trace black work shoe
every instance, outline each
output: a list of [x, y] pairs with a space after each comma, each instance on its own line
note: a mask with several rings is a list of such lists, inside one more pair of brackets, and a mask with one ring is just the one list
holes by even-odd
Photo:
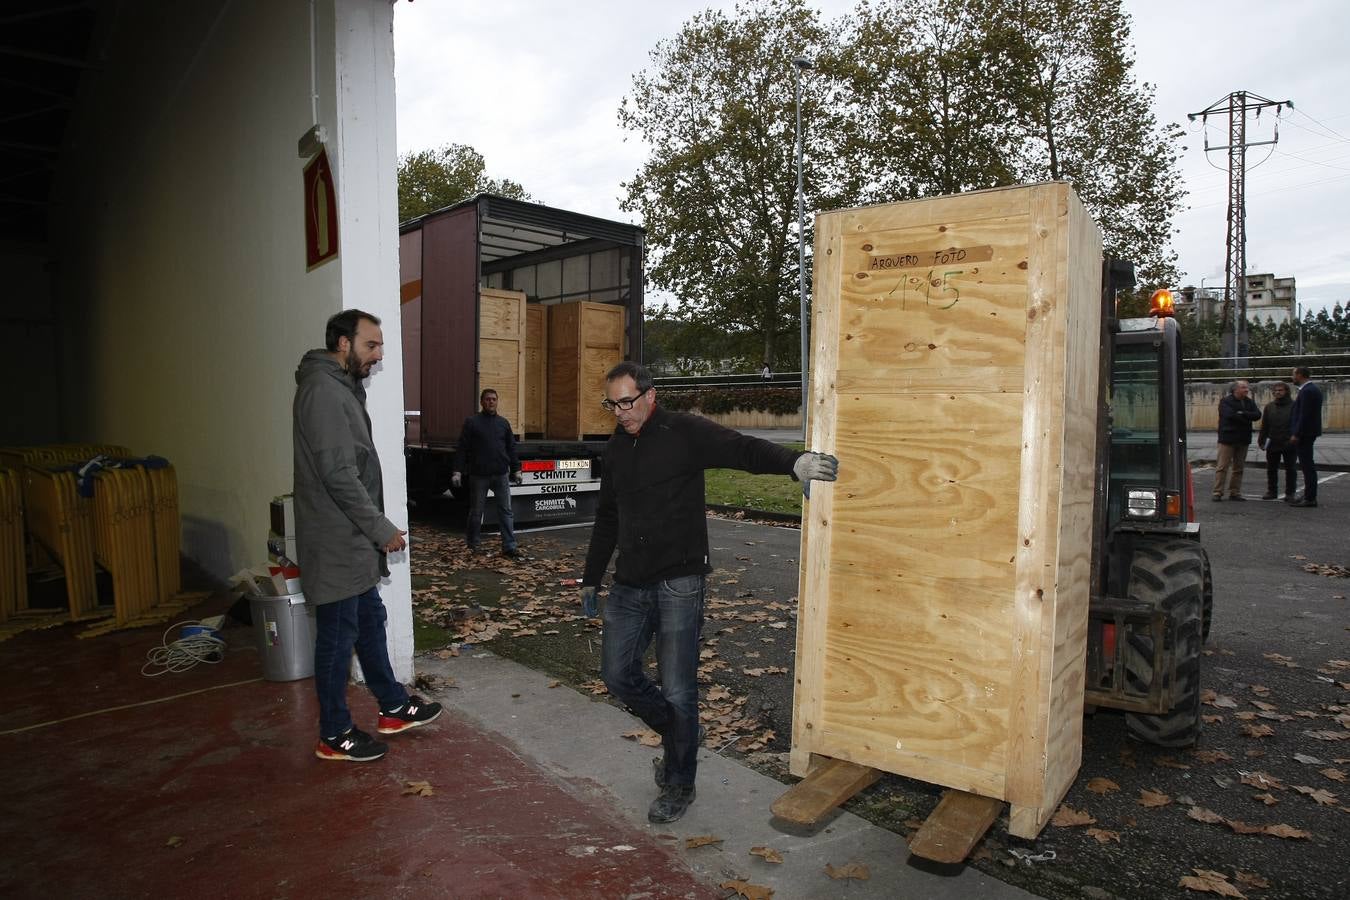
[[681, 818], [695, 798], [695, 786], [666, 785], [662, 787], [660, 795], [653, 801], [648, 812], [648, 821], [654, 824], [664, 824], [673, 822]]
[[1286, 494], [1283, 499], [1283, 502], [1290, 504], [1294, 504], [1298, 502], [1300, 498], [1294, 494]]
[[436, 719], [443, 712], [441, 703], [426, 701], [415, 695], [411, 695], [403, 705], [393, 710], [379, 712], [378, 731], [382, 734], [394, 734], [427, 724]]
[[521, 559], [523, 555], [517, 547], [503, 549], [503, 555], [513, 559]]
[[1211, 497], [1213, 502], [1221, 502], [1223, 499], [1222, 495], [1215, 495]]
[[331, 738], [321, 738], [314, 754], [320, 759], [364, 762], [377, 760], [385, 755], [388, 749], [386, 744], [376, 740], [369, 735], [353, 727], [341, 735]]
[[1306, 498], [1291, 504], [1295, 507], [1302, 508], [1315, 508], [1319, 505], [1316, 499], [1306, 499]]
[[1240, 494], [1236, 494], [1234, 495], [1230, 495], [1229, 500], [1234, 501], [1245, 502], [1246, 498]]
[[1271, 490], [1263, 494], [1261, 500], [1273, 500], [1277, 499], [1277, 495], [1275, 491]]

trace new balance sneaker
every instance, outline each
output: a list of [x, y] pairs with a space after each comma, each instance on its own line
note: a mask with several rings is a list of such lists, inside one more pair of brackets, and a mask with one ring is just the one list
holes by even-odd
[[428, 702], [415, 695], [410, 695], [407, 701], [401, 706], [393, 710], [379, 712], [378, 728], [379, 734], [393, 734], [424, 725], [436, 719], [442, 713], [442, 704], [435, 702]]
[[315, 755], [320, 759], [364, 762], [377, 760], [385, 755], [388, 749], [386, 744], [353, 727], [341, 735], [331, 738], [321, 738], [315, 750]]

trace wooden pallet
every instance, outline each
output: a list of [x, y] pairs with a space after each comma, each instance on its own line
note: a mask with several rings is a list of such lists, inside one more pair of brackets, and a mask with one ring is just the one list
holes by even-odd
[[821, 214], [817, 217], [810, 415], [812, 449], [835, 453], [842, 461], [838, 483], [817, 485], [804, 512], [791, 770], [806, 777], [823, 756], [914, 778], [1011, 805], [1009, 831], [1033, 838], [1050, 818], [1079, 766], [1093, 504], [1101, 249], [1100, 234], [1067, 184], [1050, 183]]
[[93, 511], [91, 502], [77, 494], [75, 473], [67, 471], [56, 471], [29, 464], [25, 469], [26, 523], [30, 536], [55, 559], [65, 573], [69, 617], [78, 620], [98, 615], [95, 575]]
[[0, 624], [28, 607], [26, 565], [24, 549], [24, 532], [22, 506], [22, 487], [20, 470], [0, 467]]

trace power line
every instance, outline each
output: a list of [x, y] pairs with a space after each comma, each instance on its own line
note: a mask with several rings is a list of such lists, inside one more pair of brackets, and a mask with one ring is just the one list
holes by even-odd
[[[1224, 324], [1223, 342], [1225, 355], [1231, 357], [1235, 368], [1244, 364], [1248, 348], [1245, 281], [1246, 255], [1245, 216], [1245, 178], [1247, 167], [1246, 152], [1249, 147], [1268, 145], [1273, 148], [1278, 141], [1278, 116], [1286, 104], [1292, 111], [1293, 101], [1275, 101], [1244, 91], [1235, 91], [1200, 112], [1188, 114], [1188, 119], [1193, 123], [1199, 116], [1204, 134], [1204, 148], [1207, 155], [1210, 150], [1228, 150], [1228, 206], [1223, 320]], [[1262, 111], [1274, 107], [1277, 119], [1272, 139], [1268, 141], [1247, 141], [1247, 116], [1254, 112], [1258, 120]], [[1227, 113], [1228, 144], [1211, 148], [1206, 127], [1209, 114]]]

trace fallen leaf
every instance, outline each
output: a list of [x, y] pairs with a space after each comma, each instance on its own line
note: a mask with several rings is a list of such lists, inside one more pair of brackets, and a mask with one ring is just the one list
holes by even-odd
[[1215, 873], [1204, 870], [1194, 870], [1205, 874], [1183, 876], [1179, 882], [1179, 886], [1192, 891], [1210, 893], [1240, 900], [1246, 900], [1245, 896], [1220, 873]]
[[1257, 800], [1268, 806], [1272, 806], [1277, 804], [1281, 801], [1268, 792], [1266, 793], [1253, 795], [1253, 799]]
[[751, 847], [749, 854], [759, 857], [770, 863], [783, 863], [783, 857], [779, 852], [772, 848], [764, 846]]
[[1198, 750], [1191, 753], [1192, 757], [1203, 764], [1209, 764], [1232, 761], [1232, 756], [1221, 750]]
[[1298, 664], [1293, 662], [1292, 658], [1284, 655], [1272, 652], [1263, 654], [1264, 658], [1278, 665], [1290, 668], [1299, 668]]
[[560, 680], [554, 679], [547, 684], [547, 688], [551, 689], [556, 688], [562, 685], [562, 683]]
[[711, 835], [700, 835], [686, 838], [685, 845], [687, 849], [694, 849], [705, 846], [722, 843], [723, 839], [719, 837]]
[[1256, 738], [1262, 738], [1274, 735], [1274, 729], [1269, 726], [1262, 724], [1246, 724], [1242, 726], [1241, 731], [1249, 737]]
[[1163, 793], [1146, 789], [1140, 789], [1140, 797], [1137, 801], [1139, 805], [1149, 808], [1163, 807], [1169, 805], [1173, 802], [1171, 797]]
[[1120, 790], [1120, 786], [1115, 782], [1110, 779], [1103, 777], [1095, 777], [1086, 784], [1086, 789], [1091, 792], [1101, 795]]
[[769, 900], [773, 895], [773, 890], [768, 887], [754, 884], [741, 880], [733, 880], [718, 884], [721, 889], [734, 891], [740, 897], [750, 900]]
[[1293, 839], [1311, 839], [1312, 833], [1284, 824], [1268, 825], [1264, 829], [1264, 833], [1274, 836]]
[[1060, 827], [1072, 827], [1095, 824], [1097, 820], [1088, 813], [1074, 809], [1065, 804], [1060, 806], [1051, 820], [1051, 824]]
[[832, 879], [841, 880], [850, 879], [864, 881], [871, 879], [869, 869], [865, 865], [858, 863], [849, 863], [841, 867], [836, 867], [827, 863], [825, 867], [825, 873]]
[[1300, 753], [1295, 753], [1292, 758], [1297, 762], [1307, 765], [1326, 765], [1325, 761], [1315, 757]]
[[1260, 889], [1269, 888], [1270, 882], [1262, 876], [1252, 873], [1237, 870], [1234, 877], [1236, 882], [1245, 887]]
[[1304, 731], [1303, 734], [1307, 736], [1320, 741], [1335, 742], [1350, 739], [1350, 731], [1342, 732], [1337, 732], [1322, 730], [1317, 731]]
[[1165, 755], [1154, 758], [1154, 766], [1185, 770], [1189, 770], [1191, 766], [1180, 762], [1170, 756]]
[[1212, 691], [1206, 691], [1202, 696], [1202, 702], [1217, 708], [1232, 709], [1236, 709], [1238, 704], [1234, 698], [1217, 694]]
[[1085, 833], [1094, 838], [1100, 844], [1106, 844], [1112, 841], [1120, 844], [1120, 833], [1116, 831], [1094, 828], [1088, 828]]
[[1293, 790], [1310, 797], [1319, 805], [1336, 805], [1338, 799], [1336, 795], [1324, 789], [1295, 785]]
[[406, 781], [402, 794], [409, 795], [427, 797], [433, 796], [434, 792], [430, 783], [426, 781]]
[[642, 745], [654, 748], [662, 745], [662, 739], [659, 734], [649, 729], [636, 729], [622, 734], [623, 738], [636, 741]]
[[176, 848], [182, 845], [186, 841], [183, 837], [174, 835], [168, 838], [166, 842], [166, 846], [172, 848]]
[[1216, 724], [1221, 723], [1225, 718], [1221, 715], [1202, 715], [1202, 720], [1204, 724]]
[[1332, 768], [1319, 769], [1319, 773], [1331, 780], [1344, 783], [1347, 779], [1346, 773], [1340, 769]]
[[1276, 705], [1257, 700], [1250, 701], [1252, 705], [1263, 711], [1274, 711], [1278, 708]]
[[1261, 771], [1239, 772], [1241, 783], [1260, 789], [1286, 790], [1286, 786], [1277, 777]]
[[1227, 824], [1228, 820], [1216, 813], [1203, 807], [1194, 806], [1189, 809], [1187, 814], [1189, 818], [1202, 822], [1212, 824]]

